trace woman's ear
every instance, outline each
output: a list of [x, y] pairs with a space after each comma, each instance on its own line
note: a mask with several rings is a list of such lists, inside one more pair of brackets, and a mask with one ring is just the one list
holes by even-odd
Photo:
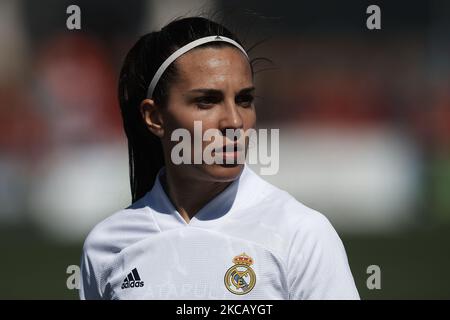
[[153, 99], [144, 99], [141, 103], [140, 107], [140, 111], [143, 119], [147, 126], [147, 127], [152, 133], [161, 138], [164, 136], [164, 130], [162, 116], [160, 108], [154, 101]]

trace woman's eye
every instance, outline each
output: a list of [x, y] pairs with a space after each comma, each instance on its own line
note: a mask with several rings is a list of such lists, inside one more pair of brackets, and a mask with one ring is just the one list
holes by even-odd
[[251, 95], [244, 95], [246, 96], [241, 96], [236, 98], [236, 103], [241, 106], [246, 107], [250, 107], [252, 104], [254, 100], [254, 97]]
[[195, 103], [201, 108], [209, 108], [216, 104], [220, 102], [218, 98], [214, 97], [200, 97], [196, 99], [195, 98]]

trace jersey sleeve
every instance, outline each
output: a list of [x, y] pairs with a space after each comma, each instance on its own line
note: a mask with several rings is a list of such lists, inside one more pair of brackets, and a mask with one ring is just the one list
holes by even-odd
[[89, 244], [90, 243], [86, 242], [83, 248], [81, 259], [81, 265], [80, 269], [81, 277], [79, 295], [81, 300], [97, 300], [102, 299], [102, 296], [100, 286], [100, 271], [94, 261], [92, 261], [91, 253], [89, 249]]
[[288, 267], [289, 299], [295, 300], [300, 299], [323, 300], [351, 300], [360, 298], [353, 279], [343, 244], [337, 233], [330, 223], [327, 218], [318, 212], [314, 212], [311, 218], [299, 227], [293, 238], [288, 259]]

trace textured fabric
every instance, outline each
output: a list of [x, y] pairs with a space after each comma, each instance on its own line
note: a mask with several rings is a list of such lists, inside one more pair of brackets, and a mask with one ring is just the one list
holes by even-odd
[[82, 282], [80, 292], [80, 299], [359, 299], [343, 245], [335, 230], [322, 214], [303, 205], [287, 193], [264, 181], [246, 165], [240, 177], [207, 204], [187, 223], [179, 214], [162, 188], [159, 178], [165, 169], [160, 171], [151, 191], [129, 207], [114, 214], [98, 224], [89, 234], [84, 244], [81, 264]]

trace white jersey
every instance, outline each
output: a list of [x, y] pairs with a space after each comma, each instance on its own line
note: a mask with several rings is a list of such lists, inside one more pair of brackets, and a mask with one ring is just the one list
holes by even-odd
[[80, 299], [359, 299], [343, 245], [335, 230], [324, 216], [300, 203], [287, 193], [266, 182], [245, 165], [241, 175], [221, 193], [209, 202], [187, 223], [176, 210], [160, 184], [160, 177], [164, 169], [160, 171], [152, 189], [146, 195], [126, 209], [119, 211], [98, 224], [90, 233], [84, 244], [81, 265], [82, 278], [80, 292]]

